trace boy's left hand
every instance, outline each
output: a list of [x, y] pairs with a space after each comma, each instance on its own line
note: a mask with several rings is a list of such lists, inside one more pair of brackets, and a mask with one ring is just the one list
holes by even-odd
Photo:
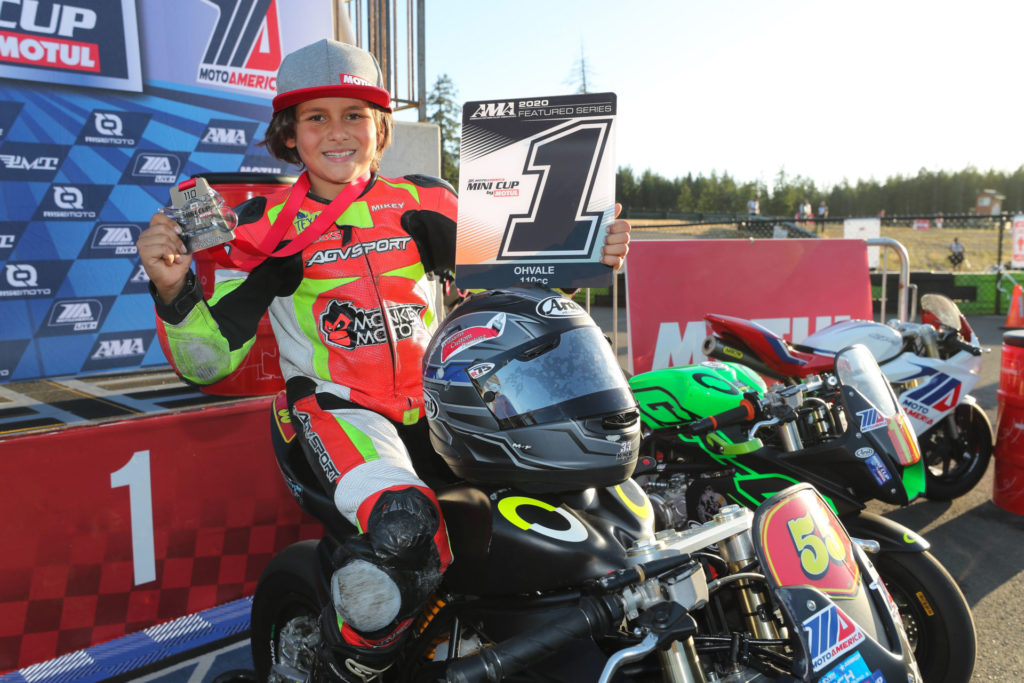
[[[623, 264], [627, 253], [631, 227], [626, 220], [617, 220], [609, 224], [607, 233], [602, 251], [601, 262], [612, 267], [614, 271], [618, 271]], [[621, 213], [622, 205], [616, 202], [615, 209], [615, 218]]]

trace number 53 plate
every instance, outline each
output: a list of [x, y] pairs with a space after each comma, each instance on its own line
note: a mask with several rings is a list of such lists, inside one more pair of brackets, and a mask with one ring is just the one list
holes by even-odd
[[530, 281], [550, 287], [599, 287], [611, 285], [612, 270], [599, 262], [606, 231], [614, 216], [614, 145], [616, 98], [613, 93], [590, 94], [469, 102], [463, 107], [456, 259], [456, 284], [463, 289], [492, 288]]

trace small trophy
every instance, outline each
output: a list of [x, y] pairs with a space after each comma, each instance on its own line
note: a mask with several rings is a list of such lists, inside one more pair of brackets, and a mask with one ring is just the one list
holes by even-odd
[[234, 230], [238, 222], [237, 215], [218, 192], [212, 189], [204, 178], [199, 177], [184, 181], [170, 190], [171, 207], [162, 207], [159, 211], [173, 220], [182, 228], [181, 238], [188, 252], [192, 253], [231, 241], [234, 237]]

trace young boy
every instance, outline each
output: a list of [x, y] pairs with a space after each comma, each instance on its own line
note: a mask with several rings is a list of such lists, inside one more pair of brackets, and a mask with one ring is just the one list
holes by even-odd
[[[339, 554], [332, 587], [340, 630], [333, 629], [318, 666], [343, 680], [367, 680], [390, 664], [403, 634], [438, 584], [452, 557], [436, 497], [413, 470], [410, 456], [432, 458], [423, 413], [421, 369], [423, 353], [437, 319], [427, 275], [454, 269], [456, 196], [450, 185], [436, 178], [415, 175], [392, 179], [377, 175], [382, 152], [389, 144], [392, 126], [390, 97], [374, 56], [351, 45], [323, 39], [286, 56], [279, 70], [272, 120], [264, 143], [274, 157], [304, 166], [305, 172], [290, 190], [248, 201], [239, 208], [238, 240], [259, 245], [264, 234], [284, 226], [281, 243], [296, 243], [307, 229], [320, 236], [297, 253], [266, 258], [243, 279], [219, 283], [209, 302], [204, 300], [175, 223], [161, 214], [154, 215], [138, 242], [139, 257], [149, 277], [158, 315], [166, 329], [176, 371], [189, 381], [209, 385], [237, 369], [254, 340], [259, 319], [269, 310], [279, 350], [288, 400], [307, 459], [341, 512], [362, 534], [347, 542]], [[602, 253], [602, 262], [618, 269], [628, 249], [628, 223], [614, 221]]]

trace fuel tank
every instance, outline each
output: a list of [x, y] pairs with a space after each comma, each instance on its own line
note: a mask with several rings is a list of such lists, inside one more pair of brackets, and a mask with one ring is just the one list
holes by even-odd
[[512, 488], [485, 488], [462, 484], [440, 491], [438, 496], [445, 518], [454, 559], [444, 578], [460, 592], [484, 596], [555, 590], [578, 586], [587, 580], [630, 565], [625, 551], [635, 540], [654, 536], [654, 513], [646, 495], [637, 483], [630, 479], [615, 486], [570, 493], [526, 494]]
[[880, 364], [897, 356], [902, 348], [902, 337], [898, 331], [884, 324], [868, 320], [847, 320], [841, 321], [817, 331], [800, 342], [799, 346], [809, 347], [818, 352], [834, 352], [851, 345], [859, 343], [865, 345]]

